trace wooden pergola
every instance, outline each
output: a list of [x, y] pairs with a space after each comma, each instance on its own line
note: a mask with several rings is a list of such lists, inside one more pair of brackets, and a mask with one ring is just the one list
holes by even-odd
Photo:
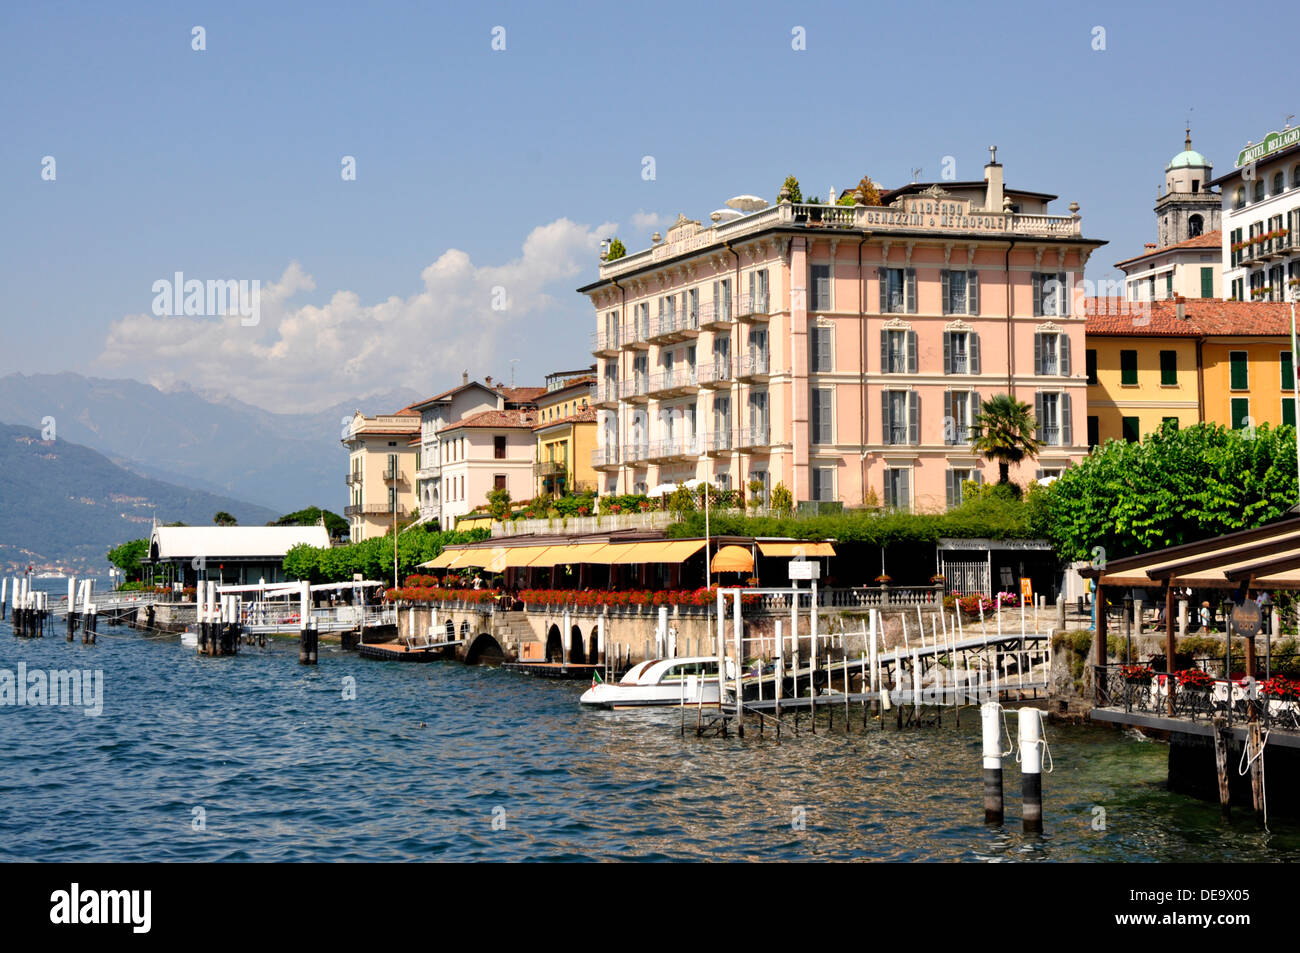
[[[1081, 570], [1081, 575], [1094, 581], [1096, 610], [1095, 653], [1096, 665], [1105, 665], [1107, 625], [1105, 595], [1106, 588], [1163, 588], [1165, 593], [1166, 664], [1171, 677], [1175, 652], [1175, 588], [1188, 588], [1234, 590], [1300, 590], [1300, 514], [1294, 513], [1266, 526], [1111, 561], [1103, 566]], [[1174, 707], [1174, 678], [1168, 677], [1168, 702], [1171, 715]]]

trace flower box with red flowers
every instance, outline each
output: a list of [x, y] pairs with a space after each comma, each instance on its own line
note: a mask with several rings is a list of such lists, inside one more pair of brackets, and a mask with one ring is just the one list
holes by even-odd
[[1120, 665], [1120, 671], [1125, 681], [1132, 684], [1149, 684], [1154, 678], [1155, 673], [1152, 669], [1144, 665], [1136, 664]]
[[1274, 699], [1289, 701], [1300, 701], [1300, 681], [1280, 676], [1274, 676], [1260, 683], [1260, 692], [1264, 695]]
[[1202, 669], [1194, 668], [1176, 672], [1175, 676], [1181, 688], [1197, 690], [1207, 690], [1214, 684], [1214, 678]]

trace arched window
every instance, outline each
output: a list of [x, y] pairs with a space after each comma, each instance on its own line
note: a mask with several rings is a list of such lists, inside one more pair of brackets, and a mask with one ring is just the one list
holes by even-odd
[[1203, 220], [1201, 215], [1192, 215], [1189, 219], [1188, 225], [1189, 227], [1189, 237], [1196, 237], [1202, 235], [1203, 231]]
[[1285, 188], [1285, 177], [1283, 172], [1279, 171], [1273, 176], [1273, 183], [1272, 192], [1274, 195], [1281, 194]]
[[1264, 181], [1261, 179], [1256, 181], [1253, 190], [1253, 201], [1258, 202], [1263, 201], [1266, 195]]
[[1234, 200], [1234, 209], [1241, 209], [1245, 207], [1246, 202], [1245, 197], [1246, 193], [1244, 188], [1238, 188], [1235, 193]]
[[1298, 164], [1293, 167], [1292, 174], [1292, 188], [1300, 187], [1300, 164]]

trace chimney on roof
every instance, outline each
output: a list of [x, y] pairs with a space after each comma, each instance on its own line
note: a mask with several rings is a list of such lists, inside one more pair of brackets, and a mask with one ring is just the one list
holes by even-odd
[[462, 384], [468, 384], [469, 380], [468, 370], [462, 371]]
[[1144, 247], [1148, 249], [1153, 249], [1157, 247], [1156, 243], [1147, 242]]
[[989, 146], [990, 162], [984, 166], [984, 176], [986, 183], [986, 190], [985, 211], [996, 213], [1002, 211], [1004, 206], [1004, 187], [1002, 166], [996, 159], [996, 146]]
[[1175, 296], [1176, 312], [1177, 319], [1181, 321], [1186, 319], [1186, 298], [1180, 294]]
[[490, 375], [485, 377], [485, 382], [487, 386], [491, 387], [492, 383], [492, 378]]

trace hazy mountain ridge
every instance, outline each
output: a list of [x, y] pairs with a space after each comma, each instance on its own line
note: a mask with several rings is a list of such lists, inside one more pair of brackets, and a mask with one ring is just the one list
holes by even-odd
[[36, 428], [0, 424], [0, 568], [59, 565], [80, 570], [105, 567], [105, 551], [123, 541], [148, 535], [155, 515], [160, 523], [177, 521], [195, 525], [211, 525], [213, 515], [221, 509], [232, 513], [242, 525], [261, 525], [279, 516], [278, 512], [234, 499], [143, 477], [118, 466], [97, 451], [62, 439], [47, 443]]
[[54, 417], [58, 437], [100, 451], [123, 468], [158, 480], [230, 495], [285, 512], [312, 505], [339, 510], [346, 504], [346, 457], [340, 443], [341, 419], [359, 408], [368, 413], [390, 412], [424, 396], [405, 388], [361, 399], [350, 398], [315, 413], [277, 414], [239, 401], [237, 397], [205, 397], [186, 389], [167, 391], [130, 379], [102, 379], [68, 373], [0, 376], [0, 421], [40, 429], [46, 417]]

